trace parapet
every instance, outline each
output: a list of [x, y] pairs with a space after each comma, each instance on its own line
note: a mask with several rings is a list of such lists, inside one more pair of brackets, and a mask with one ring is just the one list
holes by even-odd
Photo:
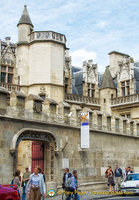
[[[27, 120], [34, 120], [34, 121], [38, 120], [42, 122], [50, 122], [56, 124], [62, 124], [70, 127], [80, 128], [81, 124], [80, 116], [82, 112], [89, 112], [89, 122], [90, 130], [108, 133], [120, 134], [129, 136], [139, 136], [139, 121], [121, 117], [121, 116], [114, 115], [96, 110], [92, 110], [91, 108], [77, 105], [75, 104], [70, 104], [66, 102], [62, 102], [58, 103], [53, 99], [47, 98], [44, 100], [39, 96], [31, 94], [27, 96], [23, 93], [18, 91], [14, 91], [10, 93], [4, 88], [0, 88], [0, 114], [2, 115], [9, 116], [15, 118], [21, 118]], [[9, 105], [7, 103], [7, 98], [10, 98]]]

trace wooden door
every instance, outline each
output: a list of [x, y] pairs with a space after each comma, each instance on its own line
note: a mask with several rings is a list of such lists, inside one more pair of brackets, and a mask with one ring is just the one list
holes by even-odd
[[32, 155], [31, 170], [33, 173], [34, 169], [36, 166], [41, 168], [43, 172], [44, 170], [44, 146], [43, 142], [36, 141], [32, 141]]

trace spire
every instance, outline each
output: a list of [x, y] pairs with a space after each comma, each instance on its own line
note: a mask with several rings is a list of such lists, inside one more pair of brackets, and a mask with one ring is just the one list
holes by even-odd
[[21, 24], [28, 24], [32, 26], [33, 28], [33, 24], [32, 23], [28, 12], [27, 7], [28, 6], [24, 5], [24, 9], [21, 17], [18, 24], [17, 25], [17, 26]]
[[101, 87], [99, 88], [103, 89], [107, 88], [116, 89], [115, 83], [114, 82], [109, 69], [109, 66], [107, 66], [104, 74], [102, 80]]

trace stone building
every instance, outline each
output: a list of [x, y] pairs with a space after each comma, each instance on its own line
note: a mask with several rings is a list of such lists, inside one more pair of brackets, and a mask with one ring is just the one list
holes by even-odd
[[[71, 171], [75, 168], [78, 170], [80, 183], [92, 182], [103, 183], [105, 170], [109, 163], [114, 168], [117, 163], [123, 168], [130, 164], [134, 171], [139, 170], [139, 159], [138, 155], [139, 151], [139, 88], [139, 63], [134, 61], [129, 55], [114, 51], [109, 53], [110, 61], [103, 75], [98, 72], [98, 66], [92, 60], [84, 61], [80, 69], [72, 65], [72, 59], [69, 55], [68, 49], [66, 45], [66, 39], [65, 35], [52, 31], [35, 31], [26, 6], [25, 6], [21, 17], [17, 25], [18, 31], [18, 40], [16, 44], [12, 44], [8, 36], [5, 41], [0, 41], [0, 141], [0, 153], [1, 157], [0, 174], [0, 183], [9, 183], [16, 168], [19, 168], [23, 174], [26, 165], [32, 170], [35, 165], [40, 165], [46, 175], [47, 189], [61, 185], [63, 170], [65, 166], [69, 167]], [[80, 116], [82, 112], [89, 112], [90, 140], [90, 149], [81, 149], [80, 120]]]

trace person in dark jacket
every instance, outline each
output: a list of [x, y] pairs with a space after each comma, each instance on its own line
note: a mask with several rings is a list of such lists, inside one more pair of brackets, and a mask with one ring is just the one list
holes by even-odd
[[128, 168], [127, 166], [126, 176], [130, 174], [131, 173], [133, 173], [133, 170], [132, 172], [130, 165]]
[[67, 182], [68, 178], [71, 178], [72, 174], [70, 173], [68, 168], [65, 168], [64, 171], [63, 179], [62, 188], [65, 189], [65, 183]]
[[115, 177], [116, 189], [117, 191], [121, 191], [120, 190], [121, 179], [123, 178], [122, 169], [117, 166], [119, 165], [116, 165], [116, 168], [114, 172]]

